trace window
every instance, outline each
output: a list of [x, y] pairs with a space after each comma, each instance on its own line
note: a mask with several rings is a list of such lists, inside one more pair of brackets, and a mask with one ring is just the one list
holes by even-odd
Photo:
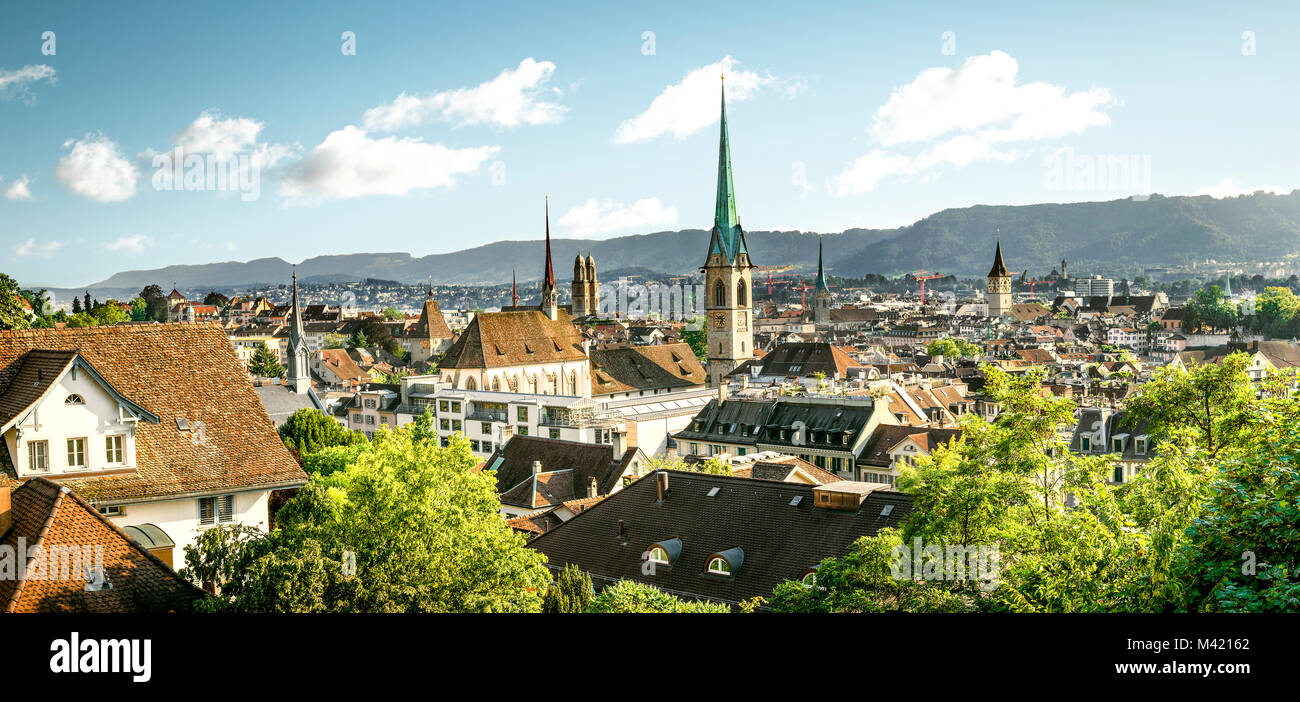
[[441, 430], [446, 431], [450, 431], [450, 420], [444, 418], [440, 420], [440, 426]]
[[1122, 483], [1124, 478], [1122, 466], [1118, 466], [1114, 469], [1113, 480], [1116, 483]]
[[548, 434], [550, 439], [560, 439], [560, 430], [555, 428], [548, 429]]
[[204, 497], [198, 499], [200, 525], [211, 525], [234, 522], [234, 495], [222, 495], [220, 496]]
[[461, 413], [461, 403], [457, 401], [451, 401], [451, 413]]
[[744, 279], [742, 278], [737, 283], [737, 289], [736, 298], [738, 307], [744, 307], [747, 303], [745, 285]]
[[85, 403], [84, 399], [81, 395], [77, 394], [70, 394], [65, 400], [64, 405], [84, 405]]
[[493, 452], [494, 448], [493, 443], [489, 441], [483, 441], [482, 443], [483, 451], [489, 453]]
[[725, 307], [725, 287], [722, 281], [720, 280], [715, 282], [714, 291], [714, 307]]
[[1091, 451], [1091, 438], [1088, 436], [1081, 436], [1081, 451]]
[[737, 454], [738, 456], [742, 456], [746, 455], [747, 449], [744, 447], [738, 447], [737, 450]]
[[517, 434], [521, 436], [528, 436], [528, 427], [521, 425], [517, 427]]
[[484, 422], [480, 423], [480, 433], [487, 435], [491, 435], [492, 431], [491, 423]]
[[48, 441], [33, 441], [28, 443], [29, 453], [29, 470], [37, 472], [45, 472], [49, 470]]
[[501, 387], [500, 381], [499, 377], [494, 376], [491, 381], [491, 391], [500, 391]]
[[466, 378], [465, 387], [468, 390], [477, 390], [477, 385], [476, 380], [472, 377]]
[[1118, 452], [1122, 453], [1123, 449], [1123, 439], [1115, 439], [1112, 443], [1112, 449], [1114, 452]]
[[103, 506], [98, 508], [99, 513], [104, 516], [110, 517], [119, 516], [123, 514], [121, 506]]
[[803, 587], [811, 589], [816, 586], [816, 572], [809, 572], [800, 580]]
[[1143, 438], [1139, 438], [1136, 442], [1136, 453], [1140, 455], [1145, 455], [1147, 452], [1147, 440]]
[[445, 413], [449, 411], [449, 405], [447, 401], [443, 400], [444, 401], [439, 401], [439, 411]]
[[105, 456], [106, 463], [111, 464], [124, 464], [124, 435], [110, 435], [105, 438], [106, 455]]
[[372, 409], [376, 408], [376, 401], [373, 399], [365, 399], [364, 404], [365, 408]]
[[452, 423], [452, 430], [458, 432], [463, 432], [463, 425], [461, 420], [452, 420], [451, 425]]
[[711, 574], [724, 575], [731, 575], [731, 569], [729, 564], [722, 557], [715, 557], [709, 561], [708, 567], [707, 571]]
[[669, 560], [666, 551], [661, 547], [655, 545], [648, 553], [647, 561], [662, 565], [669, 565]]
[[692, 455], [699, 455], [699, 443], [690, 443], [690, 451]]
[[84, 469], [87, 467], [86, 458], [86, 438], [72, 438], [67, 440], [67, 466], [71, 469]]
[[517, 420], [521, 422], [527, 422], [529, 418], [528, 408], [521, 406], [517, 408], [516, 416], [517, 414]]
[[372, 415], [367, 415], [365, 418], [367, 425], [375, 425], [375, 417]]

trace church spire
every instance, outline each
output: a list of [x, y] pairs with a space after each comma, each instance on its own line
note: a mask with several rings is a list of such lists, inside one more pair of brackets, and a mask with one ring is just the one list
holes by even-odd
[[545, 207], [545, 267], [543, 279], [543, 286], [544, 295], [546, 289], [555, 287], [555, 279], [552, 266], [551, 243], [549, 228], [549, 198], [547, 195]]
[[433, 298], [433, 293], [432, 289], [431, 276], [430, 276], [428, 281], [427, 294], [427, 299], [432, 300]]
[[292, 290], [291, 313], [294, 319], [291, 335], [290, 343], [291, 347], [295, 345], [297, 339], [303, 339], [305, 335], [300, 306], [296, 273], [296, 265], [292, 267]]
[[720, 133], [714, 229], [716, 233], [716, 242], [709, 253], [720, 252], [726, 259], [728, 263], [734, 263], [740, 253], [747, 253], [743, 235], [739, 224], [735, 196], [730, 150], [729, 131], [726, 114], [724, 77], [721, 99]]
[[815, 286], [815, 294], [824, 293], [828, 295], [830, 294], [824, 271], [823, 252], [822, 240], [819, 235], [819, 245], [818, 268]]
[[1009, 273], [1005, 265], [1000, 247], [1000, 236], [999, 238], [995, 252], [995, 259], [992, 267], [988, 275], [989, 278], [994, 278], [1009, 277]]
[[293, 324], [290, 329], [288, 381], [296, 394], [307, 394], [311, 389], [310, 373], [308, 357], [309, 349], [305, 341], [305, 337], [303, 317], [299, 296], [296, 273], [296, 265], [292, 270], [292, 294], [290, 314], [293, 318]]
[[518, 308], [518, 303], [517, 282], [515, 269], [512, 267], [512, 305], [514, 308]]

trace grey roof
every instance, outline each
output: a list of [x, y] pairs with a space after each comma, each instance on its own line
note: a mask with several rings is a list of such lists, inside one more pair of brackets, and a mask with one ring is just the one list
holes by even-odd
[[277, 428], [285, 423], [292, 414], [300, 409], [316, 409], [324, 412], [324, 407], [313, 391], [303, 394], [296, 393], [290, 385], [259, 385], [255, 389], [268, 416], [274, 423]]

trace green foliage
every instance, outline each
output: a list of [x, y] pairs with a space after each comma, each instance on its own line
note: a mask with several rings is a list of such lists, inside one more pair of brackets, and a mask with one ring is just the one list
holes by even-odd
[[324, 348], [331, 349], [336, 349], [347, 348], [349, 340], [348, 336], [336, 333], [327, 333], [324, 337]]
[[694, 321], [699, 328], [693, 329], [688, 328], [682, 331], [681, 336], [682, 340], [688, 343], [698, 360], [702, 363], [706, 363], [708, 354], [707, 343], [707, 333], [703, 327], [703, 323], [702, 318], [696, 318]]
[[556, 581], [548, 587], [542, 603], [542, 612], [548, 614], [571, 613], [582, 613], [588, 608], [594, 596], [594, 592], [590, 576], [575, 565], [569, 564], [562, 571]]
[[666, 593], [652, 586], [625, 579], [607, 587], [594, 597], [586, 611], [590, 613], [729, 613], [730, 608], [722, 604], [700, 601], [687, 601]]
[[131, 316], [122, 310], [116, 301], [110, 300], [94, 309], [93, 316], [97, 324], [102, 325], [108, 325], [131, 321]]
[[388, 307], [383, 312], [384, 317], [389, 320], [395, 320], [402, 319], [404, 316], [402, 312], [393, 307]]
[[307, 457], [329, 447], [351, 446], [366, 443], [364, 434], [347, 430], [342, 424], [318, 410], [311, 408], [303, 408], [293, 413], [278, 430], [279, 435], [288, 447], [304, 459], [304, 466]]
[[[247, 612], [536, 612], [550, 579], [542, 555], [527, 548], [524, 537], [510, 528], [500, 514], [494, 476], [471, 470], [477, 461], [463, 438], [444, 449], [431, 440], [415, 441], [409, 428], [394, 431], [382, 431], [347, 466], [325, 478], [315, 476], [277, 514], [278, 527], [257, 550], [237, 558], [214, 609]], [[211, 550], [201, 543], [192, 558], [203, 564]]]
[[1169, 366], [1158, 370], [1150, 381], [1139, 386], [1134, 396], [1127, 398], [1125, 404], [1131, 423], [1148, 418], [1152, 423], [1150, 434], [1157, 442], [1166, 441], [1183, 446], [1195, 446], [1204, 450], [1213, 458], [1226, 448], [1241, 446], [1254, 430], [1254, 411], [1258, 402], [1247, 371], [1251, 362], [1250, 356], [1239, 352], [1228, 355], [1220, 364], [1193, 365], [1184, 369]]
[[147, 302], [141, 297], [137, 296], [132, 302], [132, 310], [130, 317], [132, 321], [145, 321], [149, 319], [149, 311]]
[[30, 323], [29, 314], [22, 300], [17, 282], [6, 274], [0, 273], [0, 330], [29, 329]]
[[948, 337], [930, 342], [927, 346], [927, 354], [931, 356], [942, 355], [946, 358], [954, 359], [960, 357], [977, 357], [982, 354], [980, 347], [962, 338]]
[[256, 350], [253, 356], [248, 363], [248, 371], [256, 376], [274, 378], [284, 378], [287, 369], [280, 363], [278, 355], [264, 342]]
[[671, 458], [666, 457], [650, 457], [648, 461], [650, 470], [670, 470], [718, 475], [732, 475], [730, 464], [717, 457], [712, 457], [705, 461], [696, 463], [688, 463], [683, 457], [675, 457]]

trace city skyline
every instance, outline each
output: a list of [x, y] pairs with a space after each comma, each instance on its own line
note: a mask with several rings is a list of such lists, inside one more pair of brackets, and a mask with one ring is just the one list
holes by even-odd
[[[402, 24], [329, 5], [303, 16], [289, 8], [258, 9], [260, 22], [235, 21], [212, 9], [24, 7], [0, 33], [0, 111], [9, 127], [0, 136], [0, 212], [7, 269], [26, 284], [73, 287], [125, 270], [279, 256], [293, 263], [318, 254], [400, 250], [420, 257], [507, 239], [541, 239], [538, 199], [550, 194], [556, 237], [597, 239], [666, 230], [709, 228], [718, 75], [726, 73], [734, 139], [747, 145], [734, 164], [746, 229], [823, 231], [904, 225], [951, 206], [1104, 200], [1150, 193], [1228, 195], [1260, 189], [1289, 192], [1295, 147], [1277, 137], [1286, 127], [1286, 94], [1269, 93], [1284, 109], [1264, 112], [1254, 104], [1267, 87], [1284, 81], [1297, 15], [1286, 7], [1254, 18], [1201, 7], [1170, 18], [1152, 9], [1118, 21], [1105, 9], [1074, 21], [1063, 35], [1061, 14], [1027, 5], [1014, 29], [959, 6], [923, 15], [893, 8], [824, 7], [790, 18], [773, 9], [611, 11], [594, 18], [572, 6], [548, 12], [513, 8], [509, 27], [492, 21], [501, 10], [404, 7]], [[186, 193], [186, 172], [155, 165], [177, 147], [237, 176], [259, 173], [255, 189]], [[1124, 184], [1053, 177], [1054, 164], [1099, 156], [1134, 165]], [[1166, 79], [1175, 68], [1195, 77], [1199, 88], [1190, 91]], [[583, 17], [583, 41], [573, 41], [574, 17]], [[178, 21], [194, 31], [163, 31]]]

